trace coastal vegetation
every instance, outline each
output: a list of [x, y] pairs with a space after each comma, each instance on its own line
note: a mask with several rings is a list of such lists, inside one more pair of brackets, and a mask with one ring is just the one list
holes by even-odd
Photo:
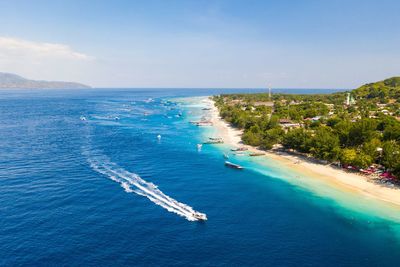
[[265, 150], [274, 149], [282, 149], [298, 153], [353, 170], [360, 170], [367, 173], [379, 173], [384, 176], [393, 179], [400, 179], [400, 77], [394, 77], [380, 82], [366, 84], [352, 91], [327, 94], [304, 95], [298, 94], [270, 94], [266, 93], [250, 94], [225, 94], [214, 97], [215, 104], [219, 110], [222, 118], [234, 126], [243, 130], [242, 141], [246, 144], [258, 147]]

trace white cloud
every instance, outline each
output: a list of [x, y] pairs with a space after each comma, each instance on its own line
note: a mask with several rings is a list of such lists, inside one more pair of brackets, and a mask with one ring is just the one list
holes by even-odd
[[7, 37], [0, 37], [0, 54], [3, 58], [19, 56], [33, 56], [37, 58], [43, 57], [46, 58], [74, 59], [77, 60], [87, 60], [92, 59], [88, 55], [74, 51], [68, 45], [54, 43], [36, 42], [13, 38]]
[[57, 80], [74, 81], [91, 84], [91, 80], [87, 78], [87, 72], [91, 70], [98, 63], [93, 57], [76, 51], [69, 46], [64, 44], [54, 43], [38, 42], [27, 40], [0, 36], [0, 72], [8, 72], [18, 74], [27, 78], [43, 80]]

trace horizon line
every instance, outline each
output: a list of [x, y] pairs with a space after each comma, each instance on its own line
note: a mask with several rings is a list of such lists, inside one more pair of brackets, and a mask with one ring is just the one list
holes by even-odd
[[[262, 87], [101, 87], [91, 86], [91, 88], [84, 88], [87, 89], [179, 89], [177, 90], [184, 89], [228, 89], [239, 90], [243, 89], [248, 90], [267, 90], [270, 88]], [[345, 88], [323, 87], [319, 88], [315, 87], [277, 87], [275, 88], [271, 87], [271, 90], [280, 90], [284, 89], [289, 90], [302, 90], [306, 89], [317, 90], [353, 90], [350, 88]]]

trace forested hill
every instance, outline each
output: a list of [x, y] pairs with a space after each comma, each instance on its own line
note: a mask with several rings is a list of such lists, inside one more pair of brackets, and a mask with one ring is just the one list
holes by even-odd
[[0, 72], [0, 89], [77, 89], [90, 88], [90, 86], [78, 83], [72, 82], [50, 81], [45, 81], [33, 80], [27, 79], [15, 74], [8, 73], [4, 73]]
[[371, 83], [366, 84], [352, 91], [357, 98], [375, 99], [386, 100], [386, 102], [392, 99], [400, 100], [400, 77], [392, 77], [379, 82]]

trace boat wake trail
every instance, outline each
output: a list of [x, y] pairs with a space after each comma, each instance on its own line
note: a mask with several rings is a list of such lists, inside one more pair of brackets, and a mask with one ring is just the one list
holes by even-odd
[[142, 179], [139, 175], [130, 172], [122, 168], [113, 162], [109, 161], [107, 157], [98, 157], [96, 158], [89, 158], [88, 161], [91, 167], [96, 171], [106, 176], [112, 180], [120, 184], [124, 188], [126, 193], [134, 193], [146, 197], [154, 203], [164, 208], [170, 212], [176, 213], [190, 221], [205, 220], [207, 215], [196, 211], [191, 207], [176, 200], [166, 195], [153, 184]]

